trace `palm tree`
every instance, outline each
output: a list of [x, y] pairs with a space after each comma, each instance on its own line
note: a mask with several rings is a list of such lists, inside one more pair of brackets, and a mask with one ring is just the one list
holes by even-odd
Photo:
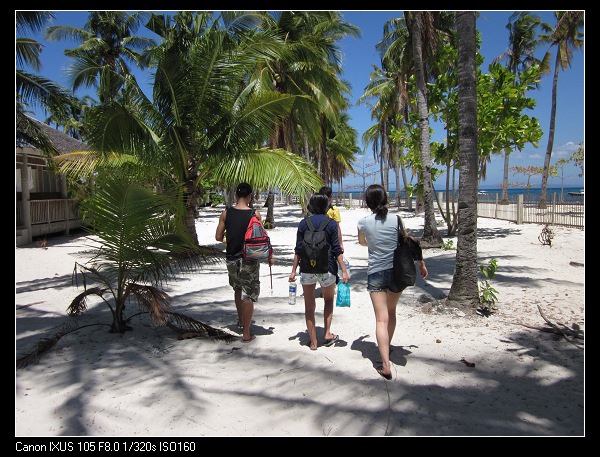
[[[505, 60], [507, 66], [516, 78], [520, 70], [524, 70], [533, 65], [540, 65], [543, 74], [547, 71], [547, 62], [538, 59], [533, 55], [538, 45], [537, 34], [537, 29], [541, 23], [541, 19], [537, 16], [530, 13], [521, 11], [513, 13], [509, 18], [509, 22], [506, 26], [509, 32], [509, 45], [505, 53], [493, 60], [501, 60]], [[508, 204], [508, 184], [509, 162], [510, 149], [505, 149], [504, 154], [504, 169], [502, 189], [502, 195], [500, 204]]]
[[477, 51], [476, 28], [476, 16], [474, 11], [458, 11], [456, 17], [458, 48], [458, 93], [460, 167], [458, 206], [458, 237], [455, 272], [447, 300], [461, 306], [468, 305], [475, 307], [479, 305], [479, 296], [477, 278], [477, 199], [478, 177], [477, 112], [477, 71], [476, 56]]
[[138, 12], [131, 14], [124, 11], [91, 11], [84, 29], [70, 26], [50, 26], [45, 33], [46, 39], [50, 41], [67, 40], [75, 40], [81, 43], [77, 48], [65, 50], [65, 55], [75, 59], [68, 72], [74, 93], [79, 87], [97, 87], [99, 102], [106, 102], [123, 95], [121, 91], [125, 84], [125, 78], [131, 77], [130, 62], [142, 69], [146, 68], [149, 62], [149, 52], [156, 44], [153, 39], [141, 36], [135, 35], [139, 27], [150, 17], [148, 12]]
[[[406, 174], [404, 155], [405, 141], [397, 141], [404, 138], [400, 132], [408, 119], [410, 110], [416, 107], [411, 107], [407, 89], [407, 84], [413, 69], [411, 42], [404, 17], [388, 20], [384, 25], [382, 41], [376, 44], [381, 56], [381, 76], [377, 77], [377, 68], [374, 74], [378, 85], [372, 87], [381, 95], [375, 107], [381, 112], [380, 120], [381, 144], [382, 160], [380, 165], [394, 169], [396, 175], [397, 203], [399, 207], [401, 202], [400, 183], [400, 175], [402, 175], [403, 188], [407, 190], [408, 184]], [[412, 210], [412, 199], [408, 198], [408, 207]], [[365, 95], [369, 93], [370, 87], [366, 86]], [[387, 188], [387, 175], [383, 185]]]
[[[110, 309], [112, 314], [111, 333], [121, 333], [131, 329], [124, 313], [127, 303], [134, 299], [145, 311], [149, 312], [154, 324], [164, 326], [167, 322], [170, 298], [162, 289], [161, 285], [181, 271], [193, 271], [201, 258], [198, 254], [206, 253], [207, 249], [199, 249], [173, 215], [180, 211], [176, 206], [181, 201], [167, 194], [158, 194], [150, 188], [141, 186], [134, 178], [134, 174], [125, 172], [100, 175], [97, 180], [94, 192], [82, 202], [81, 207], [86, 223], [86, 227], [94, 237], [89, 238], [96, 243], [92, 259], [85, 264], [75, 263], [75, 278], [83, 277], [85, 290], [74, 299], [68, 308], [69, 315], [77, 315], [84, 311], [91, 295], [100, 296]], [[98, 285], [87, 287], [89, 280]], [[108, 293], [110, 300], [104, 298]]]
[[[339, 122], [339, 113], [346, 109], [347, 103], [344, 94], [349, 93], [349, 86], [338, 77], [341, 72], [341, 54], [336, 42], [346, 36], [360, 36], [359, 28], [343, 20], [340, 11], [281, 11], [264, 14], [261, 25], [263, 29], [277, 34], [283, 42], [285, 47], [280, 57], [268, 62], [260, 63], [260, 80], [278, 93], [297, 96], [289, 115], [276, 125], [274, 132], [269, 139], [269, 147], [284, 149], [310, 158], [324, 181], [329, 181], [330, 177], [327, 160], [327, 132], [329, 127]], [[272, 198], [268, 198], [269, 205], [265, 221], [273, 224]], [[269, 186], [271, 194], [274, 186]]]
[[[401, 130], [405, 124], [411, 109], [407, 88], [407, 83], [413, 68], [411, 43], [404, 17], [388, 20], [384, 25], [382, 41], [375, 45], [381, 56], [381, 68], [375, 67], [370, 77], [370, 82], [366, 87], [364, 93], [358, 100], [357, 105], [374, 98], [376, 102], [372, 104], [372, 111], [371, 118], [377, 120], [377, 124], [363, 133], [363, 140], [365, 144], [372, 143], [375, 160], [379, 154], [380, 170], [394, 169], [396, 175], [397, 203], [400, 207], [400, 176], [402, 176], [403, 189], [407, 189], [408, 183], [406, 176], [404, 153], [406, 142]], [[388, 177], [382, 173], [382, 184], [387, 190], [388, 184]], [[412, 208], [412, 199], [407, 199], [410, 208]]]
[[300, 157], [286, 151], [269, 149], [263, 146], [274, 126], [273, 121], [289, 113], [295, 98], [245, 84], [259, 60], [267, 61], [278, 52], [280, 45], [268, 34], [254, 30], [245, 31], [242, 36], [232, 33], [217, 20], [213, 21], [211, 12], [181, 12], [172, 18], [154, 15], [148, 26], [165, 39], [153, 52], [155, 72], [152, 100], [148, 98], [132, 79], [128, 79], [124, 88], [130, 95], [86, 110], [86, 123], [89, 129], [88, 143], [96, 149], [94, 153], [61, 156], [61, 168], [65, 171], [89, 172], [116, 160], [119, 165], [127, 159], [137, 162], [136, 172], [145, 174], [144, 178], [164, 188], [176, 187], [184, 204], [184, 224], [194, 243], [198, 244], [195, 224], [198, 196], [204, 194], [198, 183], [208, 176], [224, 188], [239, 180], [251, 182], [257, 189], [276, 184], [282, 191], [301, 195], [321, 183], [313, 168]]
[[354, 173], [353, 165], [355, 161], [355, 157], [360, 151], [357, 145], [357, 131], [349, 125], [350, 118], [347, 112], [342, 112], [338, 123], [334, 125], [330, 125], [327, 132], [326, 149], [327, 166], [329, 181], [323, 181], [331, 187], [334, 181], [341, 182], [347, 172]]
[[[17, 36], [15, 41], [16, 59], [16, 142], [30, 144], [45, 152], [48, 158], [58, 153], [50, 141], [44, 133], [28, 115], [28, 109], [37, 106], [42, 106], [46, 111], [58, 116], [68, 116], [72, 109], [77, 106], [77, 100], [64, 89], [51, 80], [35, 75], [25, 70], [25, 67], [29, 67], [38, 72], [41, 67], [39, 56], [42, 51], [42, 45], [34, 39]], [[35, 32], [40, 31], [48, 20], [54, 17], [51, 12], [29, 11], [15, 11], [17, 35], [28, 31]]]
[[546, 200], [547, 186], [550, 169], [550, 163], [552, 152], [554, 139], [556, 116], [556, 104], [559, 70], [565, 70], [571, 65], [574, 50], [581, 48], [584, 43], [582, 30], [584, 25], [584, 11], [555, 11], [556, 24], [553, 28], [545, 23], [541, 24], [542, 29], [545, 33], [540, 36], [541, 43], [549, 43], [551, 47], [556, 45], [556, 55], [552, 91], [552, 99], [550, 119], [550, 125], [548, 133], [548, 140], [543, 169], [542, 174], [541, 193], [539, 207], [546, 208]]
[[424, 58], [426, 54], [432, 55], [436, 37], [434, 23], [439, 13], [433, 12], [405, 11], [404, 15], [406, 19], [412, 42], [414, 69], [417, 92], [417, 103], [419, 118], [421, 161], [422, 194], [424, 203], [424, 229], [421, 244], [424, 248], [431, 247], [440, 247], [443, 241], [437, 229], [433, 202], [434, 194], [432, 182], [429, 123], [429, 114], [426, 91], [426, 80]]

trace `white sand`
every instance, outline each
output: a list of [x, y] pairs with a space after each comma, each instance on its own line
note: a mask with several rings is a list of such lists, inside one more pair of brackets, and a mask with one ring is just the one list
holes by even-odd
[[[356, 221], [368, 213], [368, 209], [342, 209], [342, 229], [347, 258], [351, 263], [352, 307], [334, 309], [332, 331], [341, 337], [336, 346], [309, 351], [301, 296], [294, 307], [287, 304], [288, 279], [300, 210], [296, 207], [276, 206], [276, 228], [269, 231], [278, 261], [272, 269], [272, 289], [267, 265], [261, 267], [262, 293], [255, 307], [253, 331], [258, 337], [249, 344], [221, 342], [197, 338], [180, 340], [172, 329], [153, 327], [147, 315], [132, 318], [133, 330], [122, 335], [109, 333], [110, 314], [107, 305], [96, 304], [75, 320], [80, 326], [97, 323], [106, 325], [84, 327], [65, 336], [35, 363], [15, 372], [15, 437], [89, 436], [94, 437], [318, 436], [584, 436], [584, 350], [557, 335], [529, 327], [547, 327], [537, 307], [555, 324], [584, 329], [585, 268], [569, 262], [584, 263], [585, 239], [583, 230], [556, 227], [552, 248], [537, 241], [542, 227], [481, 218], [478, 222], [478, 252], [480, 265], [497, 258], [499, 269], [491, 284], [498, 290], [498, 311], [488, 318], [436, 307], [436, 300], [446, 297], [451, 286], [456, 251], [437, 249], [423, 251], [430, 275], [405, 292], [398, 307], [398, 324], [391, 354], [393, 381], [386, 381], [374, 371], [380, 362], [376, 345], [374, 316], [366, 285], [367, 249], [357, 244]], [[36, 343], [60, 329], [69, 319], [66, 308], [83, 289], [71, 286], [71, 275], [75, 261], [84, 262], [91, 258], [84, 236], [49, 238], [47, 251], [34, 244], [16, 248], [16, 358], [30, 352]], [[168, 284], [166, 291], [173, 299], [173, 310], [237, 335], [235, 307], [224, 264], [216, 264]], [[202, 244], [222, 246], [213, 239], [221, 208], [203, 209], [196, 226]], [[403, 212], [407, 228], [418, 237], [422, 234], [423, 217]], [[317, 334], [322, 341], [322, 298], [317, 301]], [[461, 359], [476, 365], [469, 368]]]

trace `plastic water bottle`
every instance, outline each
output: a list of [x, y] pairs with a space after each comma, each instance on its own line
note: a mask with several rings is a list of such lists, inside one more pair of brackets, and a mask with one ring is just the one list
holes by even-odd
[[296, 303], [296, 294], [297, 286], [295, 282], [290, 282], [289, 285], [289, 295], [288, 304], [291, 305], [295, 305]]
[[[343, 257], [343, 261], [345, 265], [349, 278], [351, 274], [350, 269], [350, 265], [348, 261], [345, 257]], [[338, 276], [341, 281], [342, 278], [342, 271], [338, 266]]]

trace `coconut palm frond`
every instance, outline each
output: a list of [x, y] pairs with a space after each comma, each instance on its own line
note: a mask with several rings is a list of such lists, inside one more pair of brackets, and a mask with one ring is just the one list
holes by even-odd
[[62, 337], [78, 328], [77, 323], [73, 321], [69, 321], [56, 333], [50, 337], [43, 339], [36, 344], [31, 352], [21, 357], [16, 360], [16, 370], [24, 368], [30, 364], [38, 361], [40, 355], [46, 352], [56, 345], [56, 344]]
[[237, 336], [215, 328], [194, 319], [188, 316], [177, 313], [167, 312], [166, 314], [167, 320], [166, 325], [177, 333], [179, 334], [179, 339], [184, 339], [192, 337], [211, 338], [214, 340], [219, 340], [229, 342], [239, 339]]
[[129, 285], [126, 291], [127, 295], [131, 294], [135, 296], [139, 305], [147, 310], [153, 323], [158, 326], [162, 326], [166, 325], [166, 314], [170, 306], [172, 299], [167, 293], [155, 287], [151, 286], [136, 284], [135, 283]]
[[67, 309], [67, 314], [71, 316], [75, 316], [79, 315], [87, 309], [87, 300], [90, 295], [96, 295], [102, 297], [107, 290], [99, 287], [95, 287], [86, 290], [75, 297]]

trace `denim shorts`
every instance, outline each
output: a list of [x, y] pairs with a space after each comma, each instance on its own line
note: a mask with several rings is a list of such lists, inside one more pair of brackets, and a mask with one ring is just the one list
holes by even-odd
[[300, 284], [305, 285], [317, 284], [317, 281], [321, 287], [327, 287], [331, 285], [336, 283], [336, 276], [330, 272], [325, 273], [319, 273], [315, 274], [303, 273], [300, 274]]
[[400, 289], [397, 287], [393, 277], [393, 269], [388, 269], [386, 270], [382, 270], [368, 275], [367, 280], [367, 291], [372, 292], [388, 291], [396, 293], [401, 292], [404, 288]]

